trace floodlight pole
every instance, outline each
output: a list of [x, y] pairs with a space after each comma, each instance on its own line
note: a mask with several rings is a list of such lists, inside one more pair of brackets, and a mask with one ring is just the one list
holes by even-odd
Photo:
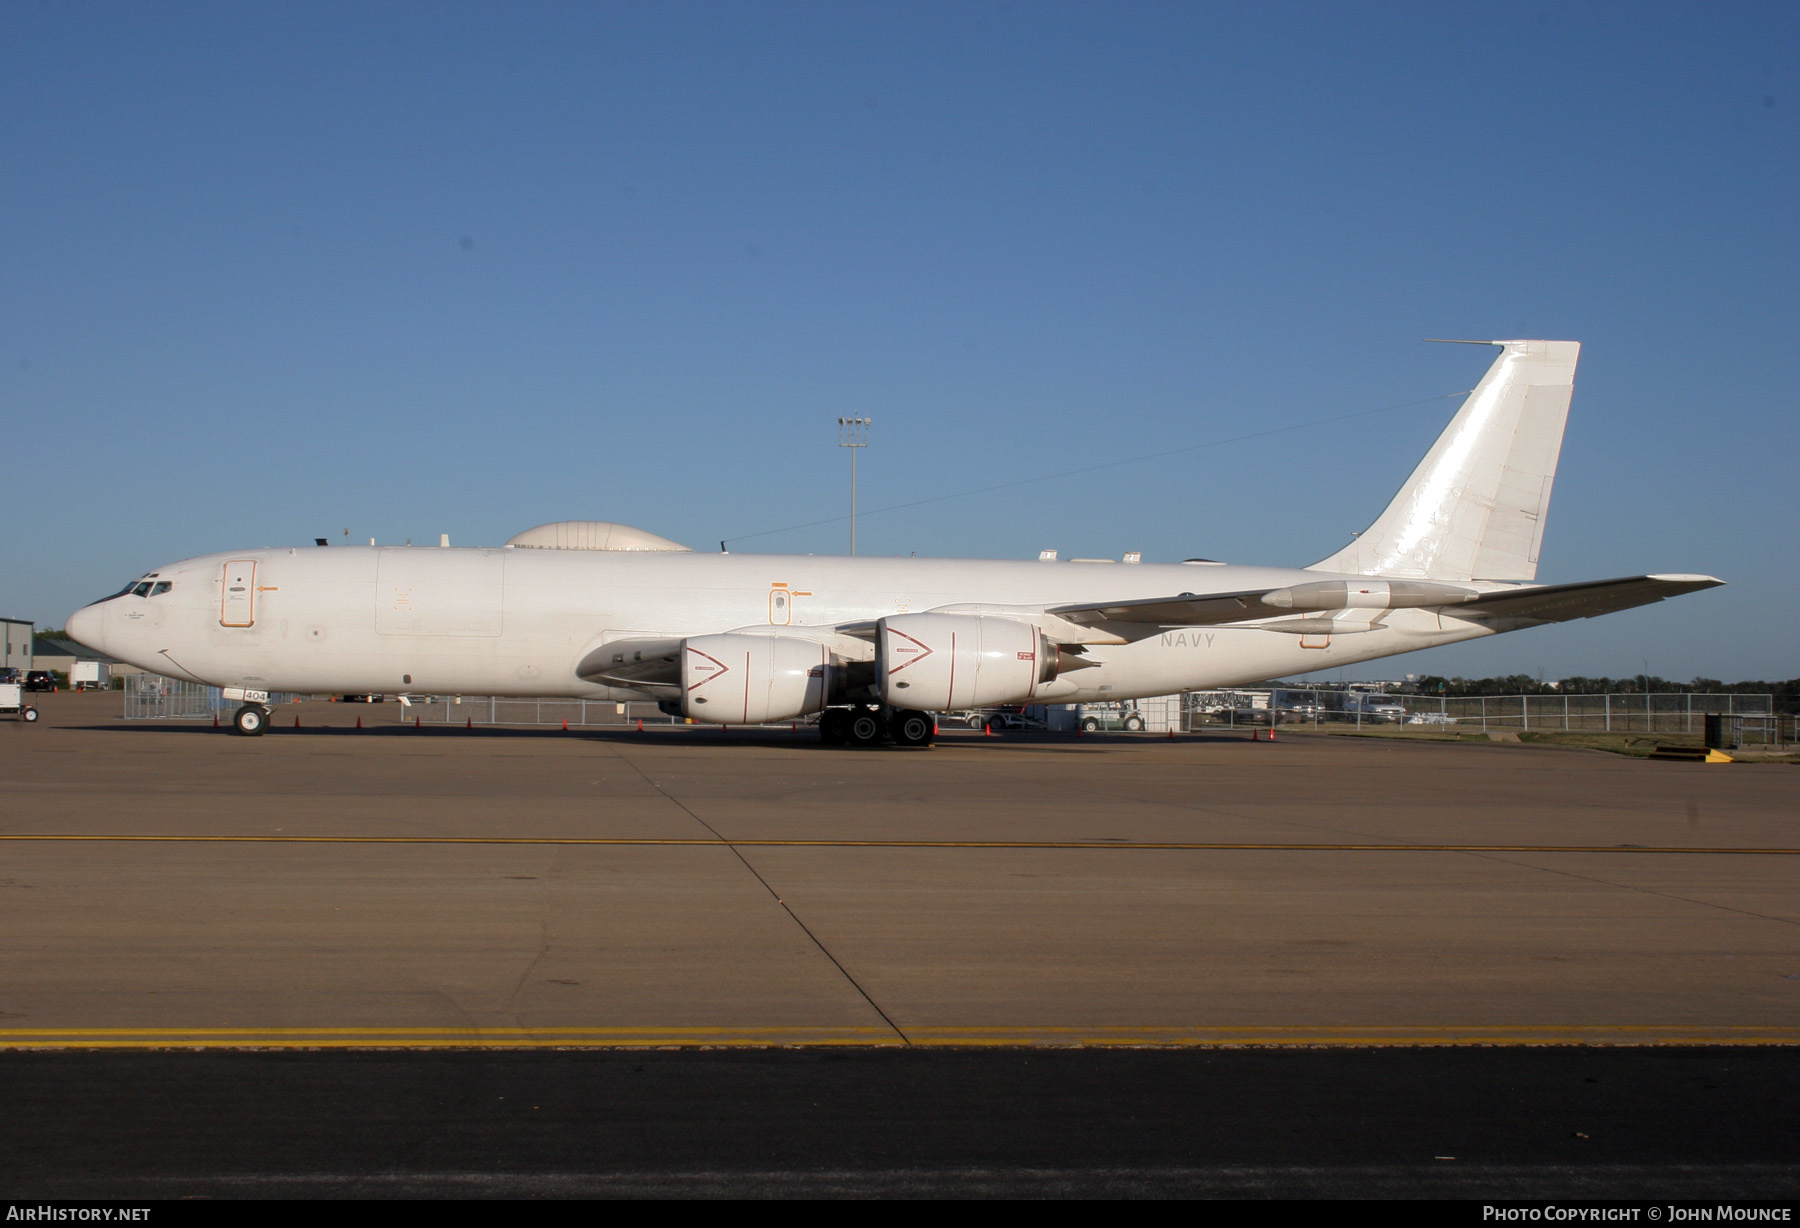
[[838, 421], [839, 429], [839, 446], [850, 449], [851, 470], [850, 553], [853, 557], [856, 552], [857, 474], [857, 450], [868, 445], [869, 429], [873, 419], [867, 417], [840, 417]]

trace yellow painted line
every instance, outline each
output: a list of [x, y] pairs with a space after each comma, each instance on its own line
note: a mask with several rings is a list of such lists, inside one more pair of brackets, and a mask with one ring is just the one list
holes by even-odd
[[1016, 1046], [1091, 1047], [1323, 1047], [1800, 1045], [1800, 1027], [1746, 1025], [1499, 1025], [1455, 1026], [998, 1026], [908, 1028], [905, 1041], [884, 1027], [742, 1027], [396, 1028], [112, 1028], [0, 1029], [0, 1048], [364, 1049], [425, 1049], [898, 1046], [972, 1048]]
[[48, 834], [0, 834], [0, 842], [131, 843], [423, 845], [654, 847], [731, 847], [1056, 850], [1194, 851], [1463, 852], [1732, 855], [1798, 855], [1800, 848], [1691, 846], [1373, 843], [1106, 841], [855, 840], [851, 839], [740, 839], [625, 837], [514, 837], [392, 836]]

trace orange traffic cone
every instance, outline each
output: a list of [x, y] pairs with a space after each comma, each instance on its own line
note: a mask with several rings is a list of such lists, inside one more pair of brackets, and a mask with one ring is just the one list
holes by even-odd
[[644, 722], [640, 717], [637, 721], [637, 732], [642, 733], [644, 730]]
[[566, 732], [569, 728], [568, 721], [565, 717], [562, 722], [562, 730]]
[[300, 728], [300, 718], [298, 713], [296, 713], [293, 724], [293, 728], [297, 729]]
[[215, 712], [212, 719], [212, 728], [219, 728], [219, 719], [217, 713]]
[[363, 723], [360, 714], [357, 719], [355, 728], [359, 730], [363, 729]]
[[421, 728], [421, 718], [415, 715], [415, 729]]
[[1275, 727], [1272, 721], [1270, 729], [1270, 734], [1268, 741], [1273, 742], [1277, 740]]
[[1168, 740], [1174, 740], [1175, 734], [1172, 726], [1168, 731]]
[[472, 716], [467, 718], [465, 728], [471, 730], [472, 730]]

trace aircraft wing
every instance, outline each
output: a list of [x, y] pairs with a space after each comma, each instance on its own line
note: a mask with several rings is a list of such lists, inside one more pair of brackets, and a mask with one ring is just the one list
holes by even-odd
[[595, 684], [632, 687], [679, 686], [681, 678], [681, 655], [683, 640], [678, 637], [641, 637], [613, 641], [590, 652], [577, 666], [578, 677]]
[[1676, 574], [1672, 575], [1648, 575], [1577, 583], [1504, 590], [1483, 594], [1448, 611], [1459, 618], [1528, 620], [1536, 622], [1556, 622], [1597, 616], [1652, 603], [1683, 594], [1721, 585], [1725, 582], [1709, 576]]
[[1199, 595], [1186, 593], [1170, 597], [1087, 605], [1054, 606], [1045, 611], [1080, 626], [1093, 627], [1108, 623], [1120, 623], [1155, 626], [1194, 626], [1237, 622], [1271, 615], [1292, 613], [1292, 609], [1280, 609], [1264, 605], [1261, 599], [1269, 590], [1259, 589], [1232, 593]]
[[1044, 612], [1083, 628], [1103, 628], [1126, 639], [1141, 638], [1159, 628], [1244, 623], [1310, 611], [1327, 611], [1351, 608], [1438, 608], [1458, 618], [1546, 623], [1598, 616], [1723, 584], [1716, 578], [1698, 575], [1649, 575], [1570, 584], [1506, 589], [1487, 593], [1441, 582], [1369, 579], [1349, 582], [1323, 582], [1270, 591], [1258, 590], [1211, 594], [1186, 593], [1164, 598], [1050, 607]]
[[1184, 627], [1235, 623], [1280, 617], [1305, 612], [1323, 612], [1347, 609], [1386, 609], [1458, 606], [1478, 599], [1479, 591], [1465, 586], [1435, 581], [1361, 577], [1343, 580], [1310, 582], [1282, 588], [1206, 594], [1184, 593], [1167, 598], [1052, 607], [1046, 612], [1082, 627], [1137, 628]]

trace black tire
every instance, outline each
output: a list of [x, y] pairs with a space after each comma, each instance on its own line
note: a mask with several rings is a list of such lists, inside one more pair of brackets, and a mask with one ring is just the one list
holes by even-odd
[[1127, 717], [1124, 723], [1124, 729], [1128, 731], [1142, 731], [1145, 727], [1143, 719], [1137, 716]]
[[901, 710], [893, 714], [889, 723], [889, 735], [897, 745], [914, 747], [930, 745], [934, 732], [934, 722], [928, 714], [913, 710]]
[[234, 716], [233, 725], [236, 733], [243, 736], [261, 736], [267, 729], [270, 722], [270, 713], [260, 705], [248, 704], [238, 709]]
[[1081, 729], [1086, 732], [1093, 732], [1099, 730], [1099, 721], [1093, 717], [1083, 718], [1081, 725]]
[[885, 732], [882, 722], [876, 712], [866, 709], [859, 709], [849, 714], [848, 731], [848, 739], [851, 745], [861, 747], [873, 746], [881, 740]]
[[21, 711], [22, 719], [27, 723], [35, 723], [39, 718], [39, 712], [33, 707], [26, 707]]
[[848, 742], [851, 713], [847, 709], [836, 708], [827, 710], [820, 716], [819, 729], [822, 742], [828, 745], [843, 745]]

